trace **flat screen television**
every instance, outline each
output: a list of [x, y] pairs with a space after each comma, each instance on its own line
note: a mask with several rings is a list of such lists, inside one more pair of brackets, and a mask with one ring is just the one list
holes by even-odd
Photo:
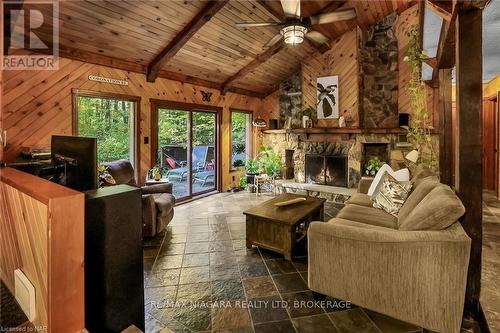
[[98, 185], [97, 164], [97, 143], [95, 138], [72, 136], [64, 136], [54, 135], [51, 139], [51, 154], [53, 163], [60, 165], [63, 172], [58, 182], [63, 185], [79, 191], [84, 191], [97, 189]]

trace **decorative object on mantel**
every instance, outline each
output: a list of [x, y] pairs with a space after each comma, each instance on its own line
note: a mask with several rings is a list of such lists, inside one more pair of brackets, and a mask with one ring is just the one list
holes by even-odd
[[302, 111], [302, 122], [303, 128], [311, 128], [314, 126], [312, 126], [317, 117], [316, 110], [312, 106], [308, 105]]
[[339, 119], [339, 127], [341, 128], [345, 128], [346, 126], [346, 121], [344, 117], [345, 116], [340, 116]]
[[338, 76], [330, 76], [326, 77], [321, 77], [317, 78], [317, 119], [335, 119], [339, 118], [339, 108], [338, 103], [339, 99], [338, 84]]
[[127, 80], [118, 79], [108, 78], [96, 75], [89, 75], [88, 78], [90, 81], [94, 81], [103, 83], [107, 83], [111, 84], [128, 86], [129, 84]]
[[409, 38], [408, 47], [404, 61], [407, 62], [411, 70], [408, 85], [408, 91], [410, 98], [410, 104], [413, 111], [412, 116], [412, 122], [411, 126], [402, 126], [407, 132], [407, 136], [408, 140], [418, 152], [416, 164], [418, 161], [433, 170], [437, 172], [438, 166], [436, 159], [436, 155], [432, 141], [432, 136], [433, 126], [427, 108], [425, 87], [421, 78], [421, 71], [422, 65], [427, 56], [420, 46], [420, 33], [418, 25], [413, 25], [406, 34]]
[[260, 111], [259, 113], [256, 117], [252, 122], [252, 125], [255, 127], [259, 128], [263, 128], [267, 127], [267, 123], [266, 120], [262, 118]]
[[200, 91], [202, 95], [202, 101], [209, 102], [211, 101], [212, 92], [206, 91], [204, 91], [200, 90]]
[[263, 118], [257, 117], [258, 118], [254, 119], [252, 123], [253, 125], [254, 126], [258, 128], [263, 128], [267, 126], [267, 124], [265, 120]]

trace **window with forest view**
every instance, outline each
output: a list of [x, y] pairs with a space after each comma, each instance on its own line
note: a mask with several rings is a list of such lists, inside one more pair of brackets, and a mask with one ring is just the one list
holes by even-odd
[[131, 101], [110, 98], [83, 96], [78, 96], [77, 115], [77, 127], [79, 136], [93, 137], [97, 138], [98, 158], [98, 162], [107, 162], [122, 159], [127, 159], [134, 165], [134, 118], [135, 102]]
[[250, 151], [251, 147], [250, 144], [251, 140], [250, 136], [251, 124], [251, 114], [246, 112], [242, 112], [233, 111], [231, 114], [231, 149], [232, 155], [231, 164], [232, 168], [234, 168], [245, 165], [247, 159], [251, 152]]

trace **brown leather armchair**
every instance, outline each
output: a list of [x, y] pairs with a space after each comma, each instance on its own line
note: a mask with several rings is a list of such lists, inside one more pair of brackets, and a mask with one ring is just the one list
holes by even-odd
[[[164, 230], [173, 217], [174, 213], [175, 198], [172, 194], [172, 183], [163, 183], [161, 184], [150, 185], [141, 187], [142, 195], [142, 210], [143, 232], [143, 237], [152, 237]], [[115, 180], [117, 184], [126, 184], [138, 187], [134, 175], [134, 170], [131, 164], [128, 160], [118, 160], [111, 162], [105, 163], [109, 173]]]

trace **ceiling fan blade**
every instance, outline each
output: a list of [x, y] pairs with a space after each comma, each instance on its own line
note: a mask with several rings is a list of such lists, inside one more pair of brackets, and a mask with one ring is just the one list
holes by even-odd
[[278, 42], [281, 41], [282, 37], [282, 35], [280, 34], [275, 35], [271, 40], [270, 40], [266, 43], [265, 47], [270, 47], [274, 45]]
[[335, 11], [330, 13], [326, 13], [313, 16], [309, 18], [312, 25], [316, 25], [329, 23], [346, 20], [353, 19], [357, 17], [357, 16], [356, 12], [354, 8], [350, 8], [348, 9]]
[[300, 0], [280, 0], [284, 13], [287, 18], [300, 18], [301, 12]]
[[318, 44], [325, 44], [329, 43], [330, 39], [323, 34], [317, 31], [310, 31], [304, 36], [308, 39]]
[[239, 22], [235, 23], [236, 28], [237, 27], [258, 27], [273, 26], [277, 26], [281, 25], [281, 23], [273, 22]]

